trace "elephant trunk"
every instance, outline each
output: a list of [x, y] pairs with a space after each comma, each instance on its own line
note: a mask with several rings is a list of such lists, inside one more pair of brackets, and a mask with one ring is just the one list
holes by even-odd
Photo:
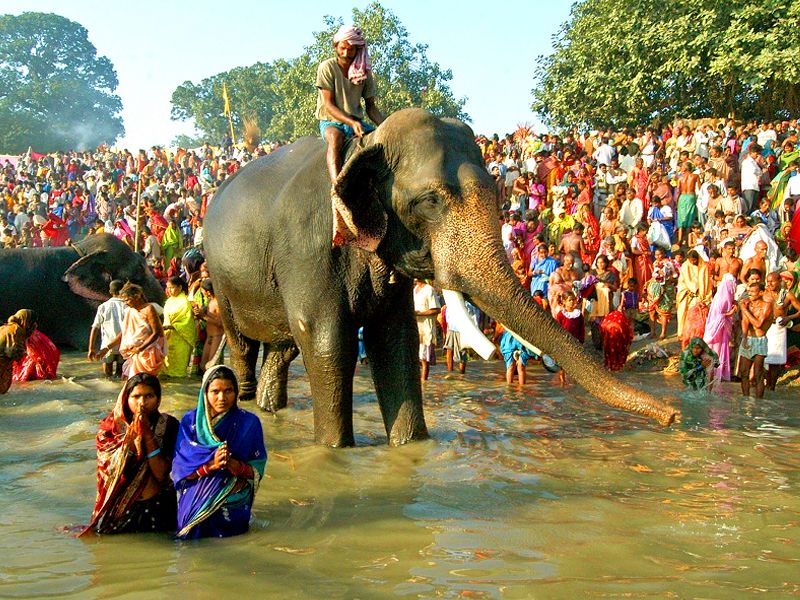
[[[501, 244], [494, 207], [477, 199], [471, 203], [468, 196], [465, 202], [451, 204], [450, 217], [432, 237], [431, 244], [437, 283], [445, 288], [461, 291], [470, 295], [478, 307], [502, 323], [528, 342], [551, 356], [588, 392], [611, 406], [650, 417], [666, 427], [678, 418], [678, 411], [647, 393], [623, 383], [589, 355], [573, 336], [566, 332], [550, 315], [539, 307], [519, 284], [511, 269]], [[473, 223], [483, 223], [483, 229], [477, 228]], [[464, 236], [464, 231], [471, 231], [469, 236]]]

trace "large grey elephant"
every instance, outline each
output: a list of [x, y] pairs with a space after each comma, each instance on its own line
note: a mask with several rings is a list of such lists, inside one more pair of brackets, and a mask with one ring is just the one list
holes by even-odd
[[19, 309], [26, 308], [35, 310], [40, 329], [57, 344], [86, 350], [91, 325], [98, 305], [109, 298], [109, 282], [115, 279], [134, 282], [142, 286], [149, 301], [164, 303], [164, 293], [159, 283], [151, 274], [143, 258], [114, 236], [102, 234], [87, 237], [71, 246], [55, 248], [33, 248], [0, 250], [0, 320], [4, 320]]
[[[535, 304], [514, 277], [501, 244], [493, 180], [486, 171], [471, 130], [459, 121], [438, 118], [420, 109], [407, 109], [391, 115], [374, 133], [352, 144], [334, 188], [342, 201], [333, 211], [323, 141], [305, 138], [246, 166], [217, 193], [206, 215], [204, 246], [230, 347], [232, 364], [242, 378], [242, 397], [254, 397], [268, 411], [286, 406], [287, 368], [300, 349], [311, 382], [316, 442], [332, 446], [353, 445], [352, 384], [357, 352], [357, 330], [361, 326], [389, 443], [395, 445], [426, 437], [417, 354], [418, 340], [412, 297], [412, 278], [434, 278], [441, 287], [468, 295], [482, 309], [555, 358], [585, 390], [614, 406], [651, 416], [664, 425], [673, 421], [677, 412], [646, 393], [623, 384], [587, 354], [582, 347]], [[256, 361], [262, 342], [266, 357], [256, 384]], [[333, 229], [349, 243], [332, 247]]]

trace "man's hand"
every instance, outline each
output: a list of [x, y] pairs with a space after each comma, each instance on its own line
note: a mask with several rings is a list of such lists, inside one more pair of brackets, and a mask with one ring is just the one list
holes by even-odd
[[110, 351], [106, 348], [102, 348], [99, 352], [95, 354], [96, 359], [99, 360], [103, 358]]
[[90, 349], [87, 354], [87, 361], [91, 362], [97, 360], [97, 353], [93, 350]]
[[365, 134], [364, 128], [362, 123], [361, 122], [357, 120], [353, 122], [352, 126], [354, 133], [355, 136], [360, 138], [361, 137]]

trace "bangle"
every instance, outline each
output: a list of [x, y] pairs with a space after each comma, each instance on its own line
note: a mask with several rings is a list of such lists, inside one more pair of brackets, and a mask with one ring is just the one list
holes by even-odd
[[161, 449], [160, 448], [156, 448], [155, 450], [147, 454], [147, 458], [149, 459], [154, 457], [160, 453], [161, 451]]
[[208, 467], [204, 463], [197, 471], [198, 475], [202, 477], [209, 475], [209, 471]]

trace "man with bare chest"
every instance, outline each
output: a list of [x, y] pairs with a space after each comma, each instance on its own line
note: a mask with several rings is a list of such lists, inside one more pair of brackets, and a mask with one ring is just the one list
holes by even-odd
[[734, 255], [735, 243], [732, 239], [727, 239], [723, 245], [721, 255], [715, 262], [714, 271], [713, 275], [715, 286], [718, 286], [725, 274], [730, 273], [738, 282], [743, 265], [743, 261]]
[[559, 251], [563, 256], [570, 255], [574, 258], [575, 264], [580, 269], [582, 265], [582, 256], [585, 252], [583, 240], [583, 233], [584, 227], [581, 223], [577, 223], [570, 232], [566, 232], [562, 237]]
[[745, 262], [741, 270], [740, 281], [745, 282], [743, 275], [747, 273], [752, 269], [756, 269], [762, 273], [762, 280], [764, 280], [768, 271], [767, 256], [768, 247], [764, 241], [758, 241], [755, 245], [755, 254]]
[[742, 321], [742, 341], [739, 347], [739, 373], [741, 380], [742, 394], [747, 397], [750, 395], [750, 374], [752, 368], [755, 385], [755, 398], [763, 398], [765, 388], [764, 373], [764, 362], [768, 352], [768, 345], [766, 333], [773, 321], [772, 302], [763, 299], [765, 287], [762, 281], [748, 285], [748, 297], [742, 299], [739, 304]]
[[682, 164], [681, 169], [681, 175], [678, 187], [679, 194], [677, 218], [676, 223], [678, 232], [677, 239], [678, 246], [684, 246], [686, 242], [687, 233], [693, 224], [698, 221], [697, 212], [697, 193], [700, 183], [699, 176], [694, 173], [692, 163], [687, 161]]

